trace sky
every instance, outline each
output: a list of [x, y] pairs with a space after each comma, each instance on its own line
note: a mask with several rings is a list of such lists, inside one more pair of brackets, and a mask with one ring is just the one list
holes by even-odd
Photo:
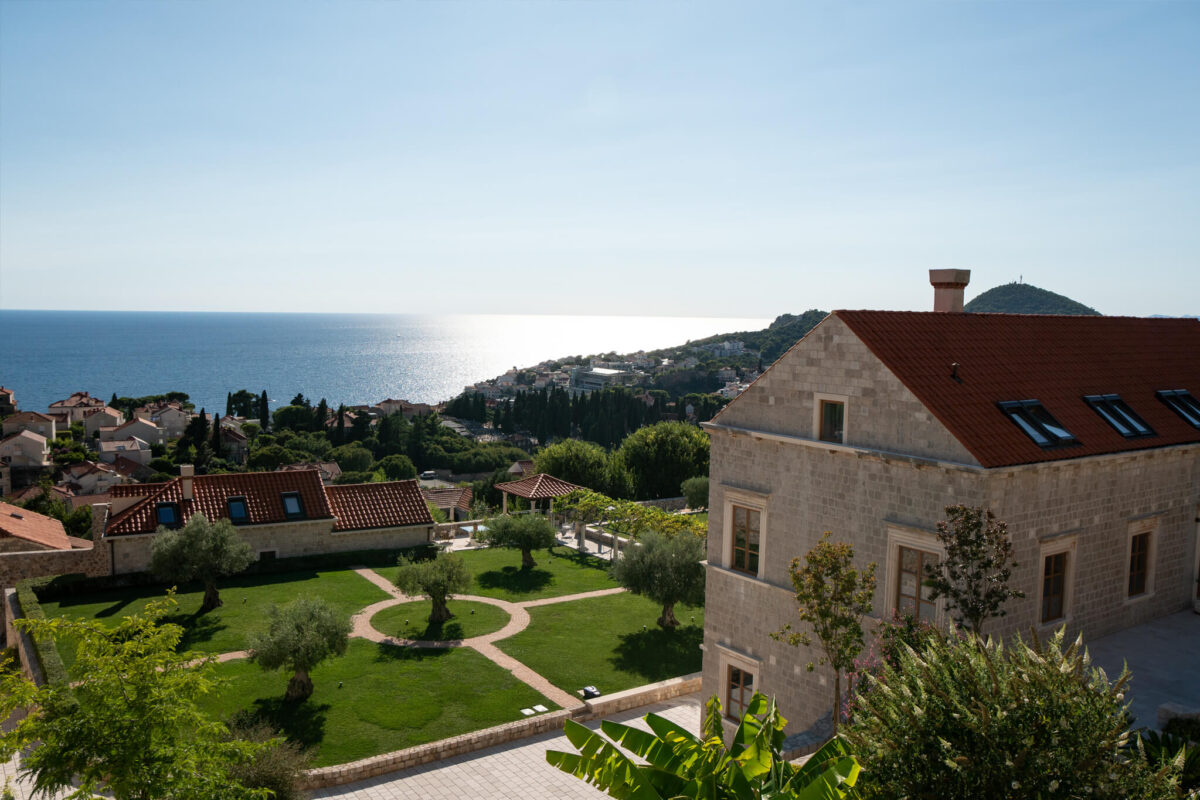
[[1114, 314], [1200, 314], [1200, 2], [724, 2], [403, 2], [160, 2], [0, 0], [0, 308], [263, 311], [533, 313], [766, 317], [818, 308], [932, 309], [929, 268], [971, 269], [967, 297], [1018, 278]]

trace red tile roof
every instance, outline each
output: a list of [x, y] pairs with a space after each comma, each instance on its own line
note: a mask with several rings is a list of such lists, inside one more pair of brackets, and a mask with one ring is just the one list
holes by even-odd
[[334, 485], [324, 488], [336, 520], [334, 526], [335, 531], [399, 527], [413, 525], [430, 525], [434, 522], [416, 480], [361, 484]]
[[112, 486], [110, 492], [113, 497], [143, 497], [157, 492], [169, 484], [162, 482], [159, 483], [125, 484]]
[[584, 488], [544, 473], [528, 477], [518, 481], [494, 484], [496, 489], [527, 499], [533, 500], [554, 498], [567, 495], [574, 491]]
[[30, 411], [17, 413], [5, 418], [4, 422], [8, 423], [13, 422], [45, 422], [56, 421], [55, 418], [38, 412]]
[[61, 522], [55, 519], [0, 501], [0, 538], [11, 537], [22, 539], [40, 545], [59, 550], [71, 550], [71, 543]]
[[[1200, 433], [1156, 397], [1157, 390], [1185, 389], [1200, 399], [1200, 320], [1187, 319], [913, 312], [839, 311], [835, 313], [984, 467], [998, 467], [1200, 442]], [[997, 407], [998, 402], [1036, 399], [1078, 440], [1078, 445], [1042, 449]], [[1153, 437], [1126, 439], [1081, 398], [1095, 394], [1117, 394], [1156, 432]], [[959, 382], [951, 377], [951, 364], [958, 363]]]
[[[183, 478], [176, 478], [158, 487], [136, 504], [110, 519], [106, 532], [110, 535], [150, 533], [157, 529], [156, 504], [165, 502], [178, 503], [183, 522], [195, 513], [202, 513], [211, 520], [228, 518], [227, 498], [237, 496], [245, 497], [250, 524], [280, 523], [288, 521], [281, 498], [283, 492], [298, 492], [307, 519], [328, 519], [332, 514], [317, 471], [310, 470], [297, 472], [266, 472], [197, 476], [193, 477], [193, 500], [183, 500]], [[130, 488], [113, 486], [113, 496], [126, 496], [116, 490]]]
[[68, 399], [52, 402], [48, 408], [64, 408], [84, 406], [90, 407], [105, 406], [105, 402], [98, 398], [90, 396], [88, 392], [77, 392], [72, 394]]
[[426, 501], [439, 508], [458, 508], [469, 512], [473, 494], [472, 490], [468, 487], [451, 487], [449, 488], [438, 488], [434, 489], [422, 488], [421, 491]]

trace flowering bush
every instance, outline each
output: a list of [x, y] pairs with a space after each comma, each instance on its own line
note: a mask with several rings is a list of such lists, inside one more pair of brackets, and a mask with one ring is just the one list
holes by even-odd
[[1122, 749], [1129, 736], [1124, 692], [1130, 677], [1126, 671], [1112, 684], [1102, 670], [1092, 668], [1080, 640], [1065, 646], [1061, 630], [1048, 643], [1015, 641], [1010, 647], [973, 637], [947, 636], [898, 623], [888, 635], [890, 643], [909, 642], [909, 647], [893, 646], [861, 680], [845, 735], [871, 778], [868, 796], [894, 798], [1053, 800], [1083, 799], [1122, 800], [1178, 797], [1176, 766], [1156, 767]]

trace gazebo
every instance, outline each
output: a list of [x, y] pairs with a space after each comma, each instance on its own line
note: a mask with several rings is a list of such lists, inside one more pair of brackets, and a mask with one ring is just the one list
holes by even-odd
[[[517, 481], [495, 484], [494, 488], [502, 492], [502, 512], [507, 514], [507, 499], [509, 494], [529, 500], [532, 509], [537, 509], [537, 501], [542, 500], [550, 501], [555, 498], [564, 496], [584, 488], [544, 473], [534, 475]], [[547, 511], [550, 506], [547, 502]]]

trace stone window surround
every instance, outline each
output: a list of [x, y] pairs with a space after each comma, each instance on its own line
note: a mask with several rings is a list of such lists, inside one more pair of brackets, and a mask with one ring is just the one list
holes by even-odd
[[[944, 547], [933, 532], [919, 528], [887, 523], [887, 551], [884, 606], [887, 619], [898, 611], [896, 600], [899, 583], [900, 551], [901, 546], [919, 550], [936, 555], [940, 560], [944, 560], [946, 556]], [[946, 627], [946, 598], [942, 596], [935, 601], [936, 615], [933, 624], [938, 627]]]
[[[762, 579], [766, 563], [767, 543], [769, 494], [723, 485], [722, 505], [723, 509], [721, 567], [751, 578]], [[756, 575], [733, 569], [733, 509], [734, 504], [759, 513], [759, 535], [758, 570]]]
[[722, 717], [727, 722], [736, 723], [740, 721], [740, 716], [731, 716], [731, 710], [728, 706], [728, 683], [730, 666], [752, 674], [754, 680], [753, 687], [755, 691], [761, 691], [762, 659], [720, 643], [716, 643], [720, 692], [718, 696], [722, 704]]
[[[850, 403], [848, 395], [813, 392], [813, 419], [812, 438], [820, 443], [845, 445], [850, 439], [849, 412]], [[828, 442], [821, 439], [822, 411], [822, 401], [841, 403], [843, 407], [843, 426], [841, 442]]]
[[[1126, 605], [1140, 602], [1155, 596], [1155, 583], [1159, 520], [1158, 514], [1130, 521], [1128, 528], [1126, 554], [1124, 564], [1122, 589]], [[1141, 594], [1128, 595], [1129, 570], [1134, 538], [1141, 534], [1149, 534], [1149, 545], [1147, 554], [1146, 577], [1145, 589]]]
[[[1075, 579], [1077, 568], [1077, 534], [1071, 533], [1042, 540], [1039, 544], [1039, 556], [1037, 561], [1035, 618], [1038, 629], [1046, 631], [1052, 631], [1072, 621], [1074, 608], [1073, 598]], [[1067, 553], [1067, 561], [1064, 579], [1063, 602], [1063, 616], [1052, 620], [1042, 621], [1045, 561], [1047, 557], [1060, 553]]]

